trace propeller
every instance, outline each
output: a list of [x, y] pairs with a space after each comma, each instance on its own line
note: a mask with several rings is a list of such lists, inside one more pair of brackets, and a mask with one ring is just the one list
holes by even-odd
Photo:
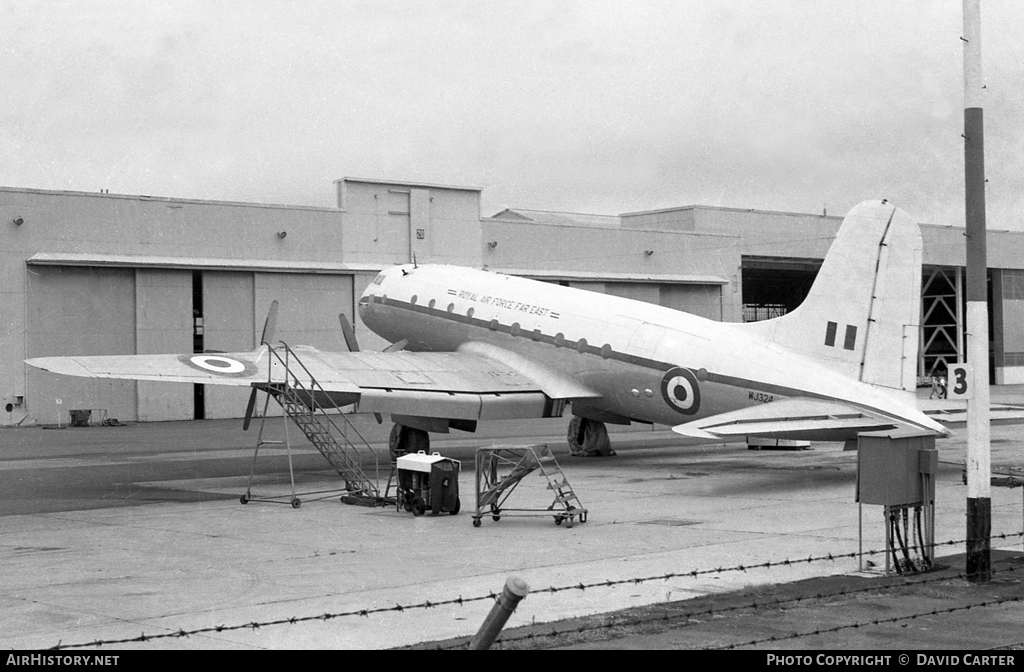
[[389, 346], [382, 351], [385, 353], [397, 352], [404, 349], [408, 343], [408, 339], [402, 339]]
[[[339, 320], [346, 344], [350, 352], [359, 352], [360, 350], [352, 324], [344, 313], [339, 313]], [[408, 343], [408, 339], [403, 339], [387, 348], [382, 352], [394, 352], [403, 349]], [[383, 416], [379, 413], [375, 412], [373, 414], [379, 425], [383, 423]]]
[[[260, 345], [269, 345], [273, 341], [276, 330], [277, 317], [278, 313], [278, 300], [273, 300], [270, 306], [266, 320], [262, 331]], [[253, 387], [247, 403], [243, 424], [243, 431], [247, 431], [250, 425], [255, 407], [258, 389]]]
[[350, 352], [359, 352], [359, 347], [352, 324], [344, 313], [339, 313], [339, 320], [345, 341]]
[[273, 341], [276, 329], [278, 310], [278, 301], [273, 299], [263, 329], [260, 344], [264, 344], [268, 345]]

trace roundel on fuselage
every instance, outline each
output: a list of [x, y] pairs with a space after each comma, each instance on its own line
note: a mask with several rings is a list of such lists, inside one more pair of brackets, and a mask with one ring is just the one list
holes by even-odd
[[692, 415], [697, 413], [700, 407], [700, 390], [697, 378], [690, 370], [677, 367], [671, 369], [664, 374], [661, 385], [661, 391], [663, 398], [669, 406], [678, 412], [685, 415]]
[[199, 371], [232, 377], [244, 377], [253, 375], [258, 370], [254, 364], [229, 357], [220, 355], [203, 354], [191, 355], [193, 356], [183, 355], [179, 356], [179, 361]]

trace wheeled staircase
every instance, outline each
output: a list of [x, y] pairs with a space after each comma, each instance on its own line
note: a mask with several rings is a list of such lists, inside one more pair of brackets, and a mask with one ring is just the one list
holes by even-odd
[[[381, 496], [378, 485], [380, 462], [376, 452], [342, 413], [337, 412], [344, 404], [336, 404], [334, 398], [317, 381], [292, 348], [282, 342], [275, 346], [268, 346], [270, 378], [267, 382], [254, 383], [254, 387], [265, 392], [280, 405], [286, 417], [296, 425], [345, 482], [343, 502], [370, 506], [394, 504], [394, 500]], [[256, 459], [261, 445], [281, 442], [263, 440], [267, 404], [265, 402], [263, 417], [246, 495], [242, 497], [242, 502], [255, 501], [251, 494]], [[291, 466], [291, 454], [286, 425], [285, 440], [288, 450], [292, 487], [291, 505], [297, 508], [301, 502], [295, 491], [294, 476]], [[362, 465], [373, 464], [375, 477], [368, 475]]]

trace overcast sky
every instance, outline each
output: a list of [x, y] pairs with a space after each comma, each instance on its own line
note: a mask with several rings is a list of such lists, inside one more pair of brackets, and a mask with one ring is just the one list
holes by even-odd
[[[611, 214], [692, 204], [838, 214], [867, 198], [888, 198], [923, 222], [963, 225], [962, 0], [651, 1], [342, 1], [54, 2], [2, 0], [0, 14], [4, 37], [0, 52], [0, 186], [323, 206], [335, 206], [333, 180], [350, 176], [482, 187], [484, 216], [511, 207]], [[1024, 229], [1024, 1], [982, 0], [989, 228]]]

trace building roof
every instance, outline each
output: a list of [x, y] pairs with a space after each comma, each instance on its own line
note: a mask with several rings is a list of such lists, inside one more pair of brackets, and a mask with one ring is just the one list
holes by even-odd
[[439, 189], [476, 192], [481, 192], [482, 188], [474, 187], [436, 184], [402, 181], [388, 180], [352, 177], [345, 177], [334, 181], [334, 184], [345, 183], [343, 182], [370, 184], [428, 189]]
[[78, 266], [101, 267], [192, 269], [213, 270], [284, 272], [305, 273], [327, 273], [378, 272], [390, 264], [383, 263], [349, 263], [247, 259], [180, 257], [121, 254], [38, 252], [26, 260], [26, 264], [40, 266]]
[[518, 208], [508, 208], [490, 217], [490, 219], [514, 220], [539, 224], [562, 226], [580, 226], [604, 228], [621, 228], [621, 218], [616, 215], [603, 215], [559, 212]]

